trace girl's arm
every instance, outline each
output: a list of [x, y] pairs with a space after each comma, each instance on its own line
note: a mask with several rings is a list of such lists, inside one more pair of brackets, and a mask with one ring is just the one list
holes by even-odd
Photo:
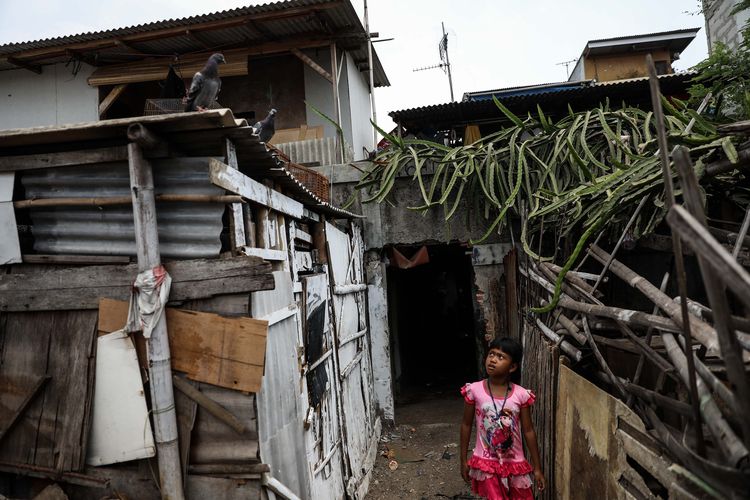
[[524, 439], [530, 453], [531, 462], [534, 469], [534, 475], [538, 490], [540, 491], [544, 490], [546, 483], [541, 467], [541, 463], [538, 448], [537, 440], [530, 413], [530, 409], [527, 405], [526, 407], [521, 407], [520, 411], [521, 423], [524, 436]]
[[464, 411], [460, 431], [460, 460], [461, 472], [463, 479], [467, 482], [471, 482], [468, 473], [468, 467], [467, 458], [469, 441], [471, 434], [474, 418], [475, 405], [465, 402], [464, 407]]

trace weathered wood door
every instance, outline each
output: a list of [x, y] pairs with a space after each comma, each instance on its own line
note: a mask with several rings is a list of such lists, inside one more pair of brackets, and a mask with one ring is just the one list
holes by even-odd
[[343, 446], [340, 421], [340, 401], [335, 362], [335, 346], [331, 324], [331, 306], [328, 273], [317, 274], [301, 277], [303, 288], [304, 338], [306, 370], [306, 382], [308, 393], [309, 408], [305, 419], [308, 462], [310, 469], [310, 488], [313, 499], [323, 498], [335, 500], [344, 498]]
[[364, 281], [363, 258], [363, 243], [360, 229], [355, 225], [351, 224], [346, 232], [327, 222], [326, 233], [333, 312], [332, 316], [336, 350], [337, 381], [340, 387], [342, 438], [346, 452], [344, 458], [347, 481], [346, 490], [350, 498], [362, 498], [367, 485], [365, 480], [372, 467], [376, 453], [378, 428], [375, 421], [373, 403], [374, 399], [371, 363], [367, 325], [366, 285]]

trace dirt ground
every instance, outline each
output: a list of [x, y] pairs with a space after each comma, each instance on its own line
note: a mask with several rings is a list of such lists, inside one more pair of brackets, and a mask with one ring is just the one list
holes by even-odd
[[463, 400], [457, 392], [432, 393], [408, 400], [396, 406], [395, 416], [397, 424], [395, 430], [384, 430], [380, 445], [380, 453], [377, 459], [366, 500], [397, 499], [476, 499], [460, 475], [458, 449], [460, 422], [463, 410]]

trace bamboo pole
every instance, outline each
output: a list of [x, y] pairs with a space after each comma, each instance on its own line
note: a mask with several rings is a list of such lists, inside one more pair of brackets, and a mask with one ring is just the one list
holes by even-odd
[[560, 345], [560, 348], [567, 354], [573, 358], [576, 362], [580, 362], [582, 358], [582, 354], [580, 350], [559, 336], [546, 325], [537, 317], [535, 319], [536, 324], [542, 333], [552, 341]]
[[[677, 303], [651, 283], [614, 258], [601, 248], [592, 245], [589, 250], [592, 256], [601, 263], [609, 262], [611, 271], [632, 287], [640, 291], [671, 318], [677, 326], [682, 326], [681, 305]], [[691, 334], [713, 354], [717, 354], [719, 350], [719, 343], [716, 330], [702, 320], [695, 318], [690, 322]]]
[[[731, 466], [736, 467], [749, 457], [748, 450], [740, 439], [724, 418], [701, 377], [696, 377], [696, 388], [698, 395], [703, 422], [710, 432], [725, 457]], [[662, 336], [668, 355], [677, 369], [683, 381], [687, 384], [689, 377], [687, 360], [682, 349], [672, 334], [668, 332], [662, 332]]]
[[[666, 205], [669, 210], [675, 203], [671, 169], [667, 151], [667, 140], [658, 78], [651, 54], [647, 54], [646, 59], [649, 75], [649, 83], [655, 124], [657, 131], [657, 139], [659, 144]], [[697, 451], [699, 455], [705, 456], [705, 449], [698, 405], [695, 370], [691, 353], [692, 343], [692, 333], [690, 325], [690, 317], [686, 303], [681, 304], [682, 326], [682, 332], [686, 340], [686, 352], [688, 376], [688, 386], [693, 407], [697, 442]], [[687, 283], [681, 239], [677, 234], [673, 234], [672, 240], [678, 289], [681, 296], [687, 297]]]
[[[642, 373], [643, 368], [645, 365], [645, 357], [642, 353], [639, 357], [635, 373], [633, 379], [633, 383], [638, 384]], [[662, 293], [665, 291], [669, 280], [669, 273], [665, 273], [659, 288]], [[645, 344], [650, 347], [653, 334], [653, 328], [648, 328], [646, 335]], [[656, 315], [659, 309], [658, 305], [654, 304], [654, 306], [652, 314]], [[661, 383], [657, 383], [657, 388], [661, 388]]]
[[[149, 366], [149, 378], [155, 437], [157, 448], [161, 495], [164, 500], [180, 500], [184, 499], [174, 398], [172, 382], [170, 350], [167, 333], [166, 314], [161, 314], [150, 338], [146, 341]], [[135, 234], [139, 272], [148, 271], [161, 265], [160, 258], [154, 195], [153, 175], [150, 163], [144, 158], [141, 146], [131, 142], [128, 146], [128, 152], [130, 179], [135, 227]]]
[[[731, 326], [731, 315], [725, 289], [727, 283], [738, 293], [743, 293], [732, 287], [733, 280], [740, 280], [744, 272], [748, 283], [747, 295], [750, 295], [750, 275], [742, 268], [730, 267], [726, 270], [716, 266], [706, 255], [712, 252], [701, 252], [695, 247], [696, 252], [707, 295], [714, 314], [714, 320], [723, 358], [725, 363], [728, 377], [738, 396], [740, 414], [745, 416], [741, 421], [745, 447], [750, 448], [750, 387], [747, 378], [743, 361], [743, 352]], [[684, 147], [677, 151], [676, 162], [682, 185], [683, 195], [690, 212], [684, 214], [688, 220], [692, 213], [695, 229], [706, 234], [709, 240], [716, 241], [705, 231], [706, 221], [701, 203], [697, 179], [687, 152]], [[668, 213], [668, 220], [671, 226], [675, 220], [673, 215], [681, 213], [682, 207], [673, 206]], [[738, 297], [746, 304], [750, 304], [750, 296], [742, 296]], [[683, 307], [687, 308], [687, 295], [681, 294]], [[739, 265], [728, 255], [730, 264]], [[719, 246], [718, 254], [727, 252]], [[692, 356], [688, 357], [692, 363]]]
[[[123, 206], [132, 204], [132, 196], [117, 196], [113, 197], [82, 197], [30, 199], [14, 201], [14, 208], [21, 209], [44, 207], [79, 206], [92, 206], [96, 207], [107, 206]], [[163, 194], [154, 196], [156, 202], [176, 202], [199, 203], [214, 203], [221, 204], [244, 203], [243, 197], [236, 195], [205, 195], [183, 194]]]

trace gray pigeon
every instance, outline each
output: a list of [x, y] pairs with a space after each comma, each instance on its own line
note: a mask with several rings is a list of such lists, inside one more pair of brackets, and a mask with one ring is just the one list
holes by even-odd
[[272, 138], [275, 133], [275, 127], [274, 118], [277, 111], [276, 109], [271, 109], [266, 118], [261, 121], [257, 122], [253, 127], [253, 132], [258, 135], [261, 142], [266, 143]]
[[195, 111], [202, 111], [208, 108], [216, 99], [221, 87], [221, 80], [218, 73], [218, 64], [222, 64], [226, 62], [223, 55], [219, 53], [211, 55], [203, 69], [195, 74], [188, 93], [185, 110], [186, 112]]

